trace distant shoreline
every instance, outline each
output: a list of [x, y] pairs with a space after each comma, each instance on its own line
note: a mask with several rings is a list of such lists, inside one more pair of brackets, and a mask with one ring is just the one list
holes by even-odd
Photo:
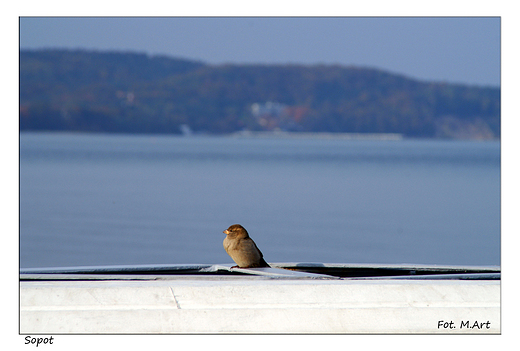
[[242, 131], [229, 134], [229, 136], [241, 138], [269, 138], [314, 139], [338, 139], [361, 140], [392, 140], [399, 141], [404, 139], [403, 134], [397, 133], [341, 133], [319, 132], [297, 132], [275, 131], [270, 132], [264, 131]]
[[53, 130], [141, 134], [145, 133], [194, 135], [205, 134], [229, 136], [243, 130], [253, 131], [246, 135], [238, 133], [239, 137], [337, 139], [360, 140], [393, 140], [425, 138], [464, 140], [489, 140], [500, 137], [500, 88], [489, 88], [434, 82], [424, 82], [376, 69], [331, 65], [304, 66], [294, 65], [233, 65], [213, 66], [193, 61], [120, 52], [95, 52], [76, 50], [44, 50], [28, 51], [20, 50], [20, 67], [19, 128], [23, 130]]
[[207, 133], [192, 133], [188, 134], [170, 133], [139, 133], [117, 132], [102, 132], [62, 130], [58, 131], [46, 130], [20, 130], [19, 135], [37, 134], [41, 135], [48, 134], [90, 135], [123, 136], [164, 137], [187, 138], [210, 137], [219, 138], [252, 139], [304, 139], [327, 140], [356, 140], [393, 141], [416, 140], [458, 141], [466, 141], [483, 142], [487, 141], [496, 142], [500, 142], [501, 138], [446, 138], [408, 137], [398, 133], [339, 133], [317, 132], [296, 132], [274, 131], [241, 131], [230, 133], [219, 134]]

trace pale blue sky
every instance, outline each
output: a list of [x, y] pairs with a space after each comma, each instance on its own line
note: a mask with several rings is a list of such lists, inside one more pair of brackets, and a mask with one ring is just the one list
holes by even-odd
[[113, 17], [39, 18], [31, 17], [20, 19], [20, 48], [75, 48], [145, 52], [152, 55], [159, 54], [197, 60], [212, 64], [229, 63], [254, 63], [277, 64], [291, 63], [308, 64], [325, 63], [377, 68], [425, 81], [440, 81], [485, 86], [500, 86], [500, 17], [422, 17], [417, 18], [399, 17], [337, 17], [333, 18], [233, 17], [210, 18], [166, 17]]

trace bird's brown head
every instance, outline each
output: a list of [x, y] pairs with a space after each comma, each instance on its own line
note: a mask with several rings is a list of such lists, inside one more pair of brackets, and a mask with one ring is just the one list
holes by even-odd
[[224, 233], [230, 237], [248, 237], [248, 233], [244, 227], [239, 224], [236, 224], [232, 225], [227, 229], [222, 233]]

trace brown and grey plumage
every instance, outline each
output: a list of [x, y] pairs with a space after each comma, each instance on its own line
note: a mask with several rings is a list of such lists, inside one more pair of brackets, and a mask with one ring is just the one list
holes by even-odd
[[234, 260], [237, 265], [233, 267], [247, 268], [266, 267], [270, 267], [263, 258], [263, 255], [254, 242], [249, 236], [245, 228], [238, 224], [231, 225], [224, 233], [227, 235], [223, 242], [224, 247], [229, 256]]

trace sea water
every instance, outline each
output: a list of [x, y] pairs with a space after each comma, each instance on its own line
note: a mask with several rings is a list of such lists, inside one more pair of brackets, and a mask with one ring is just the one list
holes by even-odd
[[126, 264], [233, 263], [223, 248], [224, 230], [231, 224], [240, 223], [247, 229], [268, 262], [310, 262], [339, 263], [500, 265], [500, 142], [416, 140], [387, 141], [381, 140], [246, 138], [207, 136], [182, 137], [178, 136], [53, 133], [21, 133], [20, 138], [20, 264], [21, 268]]

